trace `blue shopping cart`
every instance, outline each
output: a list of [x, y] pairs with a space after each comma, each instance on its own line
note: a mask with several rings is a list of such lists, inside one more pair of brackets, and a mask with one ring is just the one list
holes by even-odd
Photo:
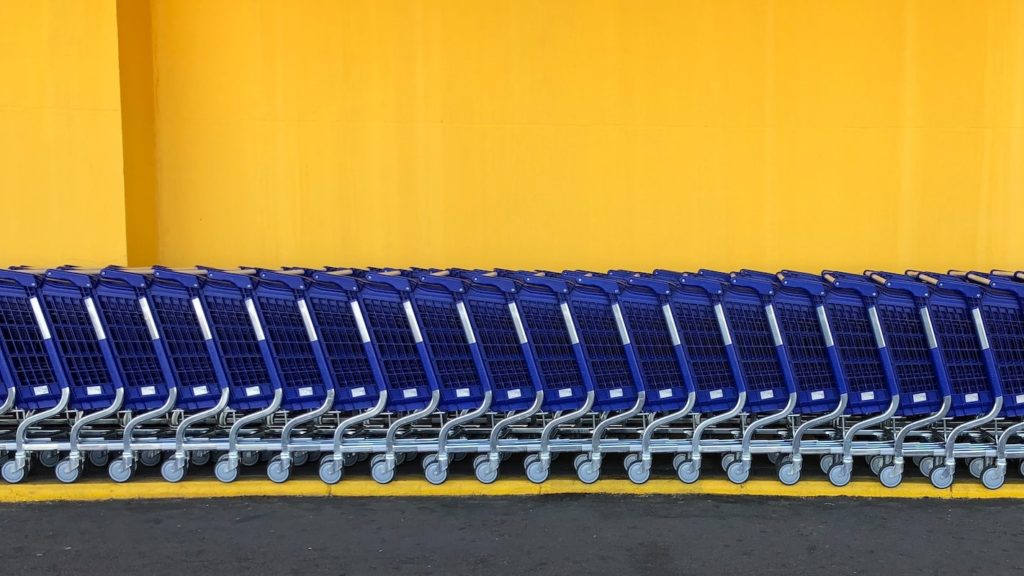
[[177, 394], [174, 378], [155, 321], [147, 292], [150, 270], [127, 270], [109, 266], [94, 276], [96, 285], [95, 296], [102, 325], [109, 339], [115, 362], [125, 393], [121, 409], [129, 412], [131, 417], [124, 427], [122, 455], [109, 463], [108, 474], [116, 482], [126, 482], [132, 477], [139, 461], [148, 466], [158, 465], [161, 455], [159, 450], [145, 450], [139, 453], [133, 448], [133, 440], [136, 430], [147, 423], [166, 415], [175, 406]]
[[1001, 413], [1003, 404], [1003, 391], [980, 308], [983, 290], [980, 286], [950, 275], [908, 271], [908, 275], [931, 286], [928, 308], [933, 322], [936, 340], [942, 356], [951, 394], [951, 406], [949, 412], [953, 417], [970, 418], [958, 424], [945, 437], [945, 462], [937, 462], [928, 476], [936, 488], [948, 488], [953, 482], [955, 466], [955, 443], [962, 434], [990, 423]]
[[371, 340], [383, 374], [388, 398], [388, 411], [405, 413], [390, 424], [385, 437], [384, 453], [375, 455], [371, 461], [371, 474], [375, 481], [384, 485], [394, 479], [396, 466], [407, 458], [405, 450], [397, 450], [396, 436], [400, 430], [434, 413], [440, 401], [440, 394], [423, 339], [422, 332], [410, 299], [415, 281], [400, 275], [398, 271], [369, 272], [357, 296], [365, 314]]
[[289, 477], [292, 466], [301, 466], [309, 459], [309, 450], [292, 450], [292, 439], [296, 429], [321, 417], [334, 406], [336, 394], [327, 360], [319, 343], [319, 336], [314, 325], [307, 298], [307, 283], [301, 270], [280, 271], [261, 269], [254, 293], [257, 313], [266, 333], [266, 337], [282, 392], [281, 410], [298, 413], [288, 417], [281, 431], [281, 452], [270, 459], [267, 468], [267, 476], [276, 483], [285, 482]]
[[203, 270], [180, 270], [158, 267], [153, 270], [147, 292], [155, 323], [165, 349], [177, 393], [176, 408], [186, 415], [176, 427], [173, 457], [166, 459], [161, 466], [161, 475], [166, 481], [175, 482], [182, 480], [189, 465], [202, 466], [209, 462], [212, 453], [207, 449], [192, 449], [187, 440], [210, 435], [210, 430], [195, 431], [195, 427], [216, 417], [226, 409], [231, 396], [231, 391], [210, 326], [208, 314], [202, 298], [201, 288], [206, 276]]
[[267, 342], [265, 329], [256, 309], [254, 270], [229, 271], [208, 269], [201, 289], [202, 299], [209, 317], [210, 326], [218, 352], [222, 360], [230, 394], [228, 406], [233, 410], [244, 414], [233, 422], [228, 432], [228, 453], [220, 456], [214, 467], [215, 476], [223, 482], [234, 482], [239, 472], [239, 464], [254, 465], [260, 460], [257, 452], [251, 451], [239, 452], [239, 436], [246, 427], [269, 417], [281, 407], [283, 392], [277, 373], [273, 368], [272, 353]]
[[699, 477], [702, 458], [702, 440], [707, 432], [739, 415], [747, 404], [747, 391], [745, 378], [735, 346], [733, 335], [725, 315], [723, 298], [730, 283], [727, 276], [697, 275], [660, 269], [654, 271], [654, 277], [668, 281], [674, 288], [670, 298], [671, 307], [688, 361], [696, 396], [695, 413], [712, 416], [700, 420], [693, 429], [690, 454], [680, 453], [673, 458], [673, 465], [681, 481], [688, 483], [696, 482]]
[[[19, 483], [25, 478], [31, 466], [28, 434], [38, 425], [64, 411], [70, 401], [70, 391], [64, 371], [59, 368], [59, 356], [49, 323], [43, 312], [40, 297], [40, 288], [46, 272], [37, 270], [18, 270], [0, 269], [0, 358], [6, 371], [5, 378], [8, 382], [5, 412], [13, 407], [31, 413], [21, 419], [15, 432], [16, 450], [14, 458], [4, 462], [0, 471], [4, 480], [9, 483]], [[42, 463], [53, 467], [60, 456], [54, 450], [39, 453]]]
[[388, 393], [384, 377], [373, 347], [365, 316], [358, 298], [361, 283], [359, 270], [339, 269], [312, 272], [312, 282], [307, 293], [311, 314], [330, 372], [336, 393], [334, 410], [351, 414], [342, 420], [334, 431], [334, 452], [321, 458], [319, 470], [320, 479], [329, 484], [335, 484], [342, 479], [344, 467], [354, 465], [360, 455], [344, 450], [345, 433], [380, 415], [388, 404]]

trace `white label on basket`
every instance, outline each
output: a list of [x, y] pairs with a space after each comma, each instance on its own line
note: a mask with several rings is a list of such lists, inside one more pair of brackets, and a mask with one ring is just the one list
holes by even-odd
[[36, 386], [32, 388], [33, 394], [37, 396], [47, 394], [49, 391], [49, 387], [44, 385], [39, 385], [41, 386]]
[[862, 392], [860, 396], [861, 396], [861, 401], [875, 400], [875, 395], [873, 391], [869, 391], [867, 392]]
[[560, 307], [567, 330], [570, 338], [571, 344], [575, 345], [579, 344], [579, 340], [575, 325], [567, 302], [562, 302]]
[[617, 302], [612, 304], [612, 310], [615, 321], [620, 337], [620, 339], [623, 345], [630, 345], [630, 339], [622, 315], [620, 306]]
[[560, 398], [564, 398], [570, 396], [572, 392], [571, 388], [563, 388], [558, 391], [558, 397]]
[[507, 392], [507, 398], [510, 399], [516, 399], [521, 397], [522, 395], [521, 391], [517, 389], [515, 389]]
[[467, 388], [459, 388], [461, 389], [456, 389], [455, 393], [457, 398], [464, 398], [469, 396], [471, 391]]
[[257, 314], [253, 300], [250, 298], [245, 298], [245, 304], [257, 341], [261, 341], [265, 340], [265, 337], [262, 326]]
[[822, 304], [817, 307], [817, 314], [826, 346], [830, 348], [834, 346], [834, 342], [825, 308]]
[[1019, 404], [1024, 403], [1024, 394], [1020, 394], [1015, 396], [1015, 403]]
[[612, 398], [619, 398], [623, 396], [623, 391], [620, 389], [613, 389], [609, 391], [609, 397]]
[[403, 301], [403, 306], [415, 343], [421, 343], [423, 340], [417, 320], [415, 316], [411, 302], [407, 300]]
[[671, 341], [673, 346], [681, 346], [681, 340], [678, 331], [673, 313], [669, 304], [662, 304], [662, 310], [670, 335]]
[[86, 395], [93, 396], [98, 395], [102, 393], [102, 388], [99, 386], [87, 386], [86, 389]]
[[192, 299], [192, 305], [204, 340], [212, 340], [212, 334], [205, 315], [201, 300], [197, 297]]
[[870, 321], [876, 342], [877, 347], [881, 349], [886, 347], [885, 339], [881, 329], [881, 325], [878, 316], [876, 306], [872, 306], [868, 308], [868, 313]]
[[306, 397], [311, 396], [313, 395], [313, 391], [312, 387], [303, 387], [298, 389], [298, 393], [300, 397]]
[[709, 392], [709, 397], [712, 399], [718, 399], [723, 398], [724, 394], [722, 390], [713, 390]]
[[912, 396], [912, 401], [915, 403], [921, 402], [926, 400], [928, 398], [927, 397], [926, 393], [917, 393]]
[[204, 386], [196, 386], [192, 388], [193, 396], [202, 396], [208, 394], [209, 391], [207, 386], [203, 385]]
[[152, 386], [143, 386], [140, 391], [142, 396], [151, 396], [156, 394], [156, 389]]
[[353, 300], [350, 304], [360, 337], [361, 341], [365, 344], [370, 342], [370, 339], [366, 325], [359, 303]]
[[407, 398], [406, 399], [414, 397], [418, 394], [415, 388], [410, 388], [412, 389], [407, 389], [403, 390], [403, 398]]
[[315, 342], [318, 340], [308, 308], [306, 300], [304, 298], [297, 301], [297, 305], [310, 342]]
[[658, 391], [658, 396], [661, 400], [662, 399], [671, 397], [673, 394], [673, 390], [669, 389], [663, 389]]
[[364, 387], [358, 387], [351, 390], [351, 397], [356, 398], [365, 396], [366, 392]]
[[732, 345], [731, 334], [727, 324], [722, 305], [718, 302], [714, 307], [716, 317], [724, 345], [728, 346]]
[[517, 336], [520, 344], [526, 344], [528, 341], [522, 322], [516, 302], [510, 302], [508, 305]]
[[811, 399], [814, 400], [820, 400], [824, 399], [825, 395], [824, 391], [812, 391], [811, 394]]
[[774, 392], [775, 391], [771, 390], [760, 391], [760, 399], [763, 400], [770, 399], [774, 397]]
[[250, 396], [254, 396], [260, 394], [260, 388], [257, 386], [251, 386], [246, 388], [245, 389], [245, 393], [247, 397]]
[[931, 350], [937, 348], [937, 341], [934, 332], [932, 323], [930, 318], [930, 314], [927, 307], [921, 307], [919, 312], [922, 320], [928, 345]]
[[476, 339], [464, 302], [458, 300], [456, 306], [460, 320], [467, 342], [471, 345], [476, 344]]
[[976, 393], [969, 393], [965, 395], [965, 402], [971, 403], [976, 402], [979, 400], [979, 395]]
[[775, 346], [778, 347], [783, 345], [781, 334], [778, 325], [773, 305], [769, 304], [765, 306], [765, 311]]
[[986, 350], [990, 347], [987, 335], [982, 319], [980, 308], [973, 308], [972, 313], [978, 337], [982, 350]]
[[140, 297], [139, 302], [140, 308], [146, 324], [151, 340], [159, 340], [159, 333], [155, 324], [152, 312], [147, 297]]
[[86, 297], [84, 301], [86, 309], [96, 335], [97, 339], [101, 341], [107, 339], [93, 300], [91, 297]]
[[51, 336], [47, 323], [44, 317], [39, 303], [37, 297], [30, 297], [30, 304], [43, 340], [49, 340]]

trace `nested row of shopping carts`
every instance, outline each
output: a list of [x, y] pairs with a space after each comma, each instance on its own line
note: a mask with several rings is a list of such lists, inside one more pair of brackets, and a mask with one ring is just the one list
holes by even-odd
[[506, 459], [520, 453], [530, 482], [544, 482], [556, 457], [569, 453], [581, 482], [596, 482], [607, 454], [621, 454], [629, 480], [647, 482], [656, 456], [670, 461], [681, 482], [697, 482], [706, 454], [717, 454], [729, 480], [744, 483], [755, 456], [771, 460], [781, 483], [796, 484], [810, 455], [833, 485], [850, 483], [855, 458], [863, 457], [885, 487], [900, 485], [909, 461], [938, 488], [951, 486], [959, 462], [991, 490], [1003, 485], [1009, 461], [1024, 461], [1024, 274], [1008, 272], [807, 273], [795, 272], [631, 272], [393, 269], [122, 268], [82, 269], [71, 266], [46, 270], [17, 267], [0, 270], [0, 456], [4, 481], [20, 483], [35, 464], [52, 468], [63, 483], [77, 480], [88, 463], [107, 468], [111, 480], [127, 482], [139, 466], [159, 466], [164, 480], [179, 482], [190, 468], [213, 461], [216, 478], [231, 483], [243, 467], [266, 461], [269, 479], [284, 483], [295, 467], [314, 461], [324, 483], [341, 482], [347, 468], [369, 458], [372, 478], [388, 484], [401, 464], [418, 457], [428, 482], [443, 483], [452, 463], [470, 455], [479, 482], [494, 483]]

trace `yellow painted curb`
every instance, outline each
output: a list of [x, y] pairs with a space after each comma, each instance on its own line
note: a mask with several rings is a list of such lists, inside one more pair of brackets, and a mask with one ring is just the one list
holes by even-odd
[[571, 494], [659, 495], [769, 496], [776, 497], [930, 498], [945, 499], [1024, 499], [1024, 483], [1008, 484], [997, 491], [987, 490], [972, 479], [965, 479], [946, 490], [935, 489], [925, 479], [911, 479], [895, 489], [887, 489], [872, 479], [855, 480], [843, 488], [835, 487], [825, 480], [809, 479], [790, 487], [771, 479], [753, 480], [737, 486], [727, 480], [710, 478], [688, 485], [673, 479], [654, 479], [643, 485], [636, 485], [624, 479], [607, 479], [588, 486], [572, 478], [554, 478], [540, 485], [521, 479], [506, 479], [491, 485], [483, 485], [471, 478], [453, 479], [440, 486], [431, 485], [419, 478], [399, 479], [383, 487], [369, 479], [347, 479], [333, 487], [325, 485], [317, 479], [297, 479], [278, 485], [264, 479], [252, 478], [225, 484], [215, 480], [193, 479], [177, 484], [166, 483], [161, 480], [148, 480], [119, 484], [100, 479], [65, 485], [54, 482], [34, 482], [29, 484], [0, 486], [0, 503], [14, 503], [56, 501], [94, 501], [113, 500], [246, 497], [418, 497], [515, 496]]

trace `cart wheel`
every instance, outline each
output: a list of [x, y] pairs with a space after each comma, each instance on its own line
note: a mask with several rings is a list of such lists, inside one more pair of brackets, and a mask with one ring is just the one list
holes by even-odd
[[138, 462], [145, 467], [154, 467], [160, 464], [162, 457], [162, 453], [158, 450], [144, 450], [139, 453]]
[[730, 453], [723, 453], [721, 459], [721, 466], [723, 471], [727, 473], [731, 465], [735, 462], [739, 460], [739, 456], [735, 453], [728, 452]]
[[624, 458], [623, 463], [624, 469], [628, 472], [633, 463], [640, 460], [641, 458], [640, 454], [634, 453], [628, 453]]
[[450, 455], [450, 460], [453, 462], [460, 462], [466, 459], [469, 453], [463, 452], [455, 452]]
[[537, 458], [529, 462], [526, 468], [526, 474], [528, 479], [535, 484], [542, 484], [548, 477], [549, 473], [549, 469], [544, 468], [543, 464], [538, 456]]
[[678, 453], [673, 457], [672, 464], [673, 468], [677, 470], [681, 465], [689, 459], [689, 455], [685, 453]]
[[173, 483], [180, 482], [184, 477], [187, 466], [184, 462], [179, 463], [179, 459], [174, 458], [166, 459], [161, 466], [161, 474], [165, 481]]
[[421, 460], [421, 466], [424, 471], [433, 463], [438, 461], [438, 457], [437, 454], [426, 454]]
[[582, 453], [574, 456], [573, 463], [574, 469], [578, 471], [581, 465], [587, 461], [591, 457], [586, 453]]
[[947, 489], [952, 485], [954, 477], [951, 467], [944, 465], [934, 466], [930, 472], [929, 478], [933, 486], [939, 489]]
[[115, 482], [120, 483], [124, 483], [130, 480], [133, 475], [134, 470], [134, 466], [129, 466], [125, 463], [124, 459], [119, 457], [110, 462], [108, 469], [108, 476]]
[[54, 468], [57, 479], [61, 482], [67, 484], [74, 483], [80, 476], [82, 467], [81, 464], [73, 464], [69, 458], [61, 459]]
[[749, 467], [745, 466], [741, 460], [734, 460], [729, 466], [726, 472], [730, 481], [737, 485], [745, 483], [749, 479], [750, 471]]
[[440, 461], [436, 460], [436, 459], [424, 468], [425, 477], [430, 484], [437, 485], [443, 484], [446, 480], [448, 475], [448, 471], [446, 468], [442, 468]]
[[487, 455], [481, 455], [474, 459], [474, 470], [477, 480], [484, 484], [490, 484], [496, 481], [498, 474], [498, 467], [492, 464]]
[[772, 452], [774, 453], [768, 453], [767, 456], [768, 460], [775, 466], [778, 462], [780, 458], [781, 454], [776, 452]]
[[309, 461], [310, 457], [310, 452], [302, 451], [292, 453], [291, 465], [295, 467], [300, 467], [305, 465]]
[[972, 458], [968, 464], [968, 469], [971, 475], [976, 478], [980, 479], [986, 467], [985, 465], [986, 463], [984, 458]]
[[394, 479], [395, 473], [395, 468], [388, 469], [387, 463], [384, 455], [377, 455], [372, 459], [371, 466], [371, 476], [378, 484], [388, 484]]
[[825, 454], [820, 457], [819, 465], [823, 473], [827, 475], [832, 468], [836, 463], [836, 459], [835, 455], [831, 454]]
[[988, 466], [982, 471], [981, 478], [982, 484], [987, 488], [991, 490], [999, 489], [1003, 485], [1005, 478], [1005, 472], [994, 466]]
[[237, 465], [233, 466], [230, 461], [229, 456], [226, 454], [221, 456], [216, 462], [214, 470], [216, 478], [222, 482], [227, 483], [231, 483], [237, 479], [239, 471]]
[[524, 469], [529, 468], [530, 464], [535, 461], [541, 460], [539, 454], [528, 454], [524, 459]]
[[883, 486], [890, 488], [895, 488], [901, 484], [903, 477], [902, 472], [897, 472], [896, 466], [893, 464], [888, 464], [879, 471], [878, 477]]
[[41, 451], [37, 456], [39, 463], [46, 468], [54, 468], [60, 460], [60, 453], [56, 451]]
[[0, 469], [0, 474], [6, 483], [17, 484], [24, 480], [27, 473], [27, 466], [19, 467], [16, 461], [12, 459], [4, 463]]
[[275, 455], [269, 462], [267, 466], [267, 475], [270, 480], [279, 484], [286, 482], [290, 475], [290, 466], [286, 465], [280, 455]]
[[89, 463], [96, 467], [102, 468], [107, 466], [109, 462], [109, 452], [105, 451], [88, 451], [87, 456]]
[[335, 461], [332, 453], [322, 457], [319, 464], [319, 477], [325, 484], [332, 485], [336, 484], [341, 481], [344, 471], [344, 461]]
[[840, 463], [834, 465], [829, 469], [828, 474], [829, 481], [836, 487], [844, 487], [851, 481], [851, 472], [850, 468], [844, 464]]
[[592, 459], [588, 458], [580, 464], [577, 470], [577, 475], [581, 482], [588, 484], [593, 484], [600, 478], [601, 467]]
[[791, 458], [787, 457], [778, 463], [778, 477], [781, 483], [788, 486], [795, 485], [800, 479], [800, 470], [797, 469]]
[[239, 461], [242, 466], [250, 467], [254, 466], [260, 462], [264, 453], [253, 451], [244, 451], [239, 453]]
[[371, 454], [363, 452], [357, 454], [357, 461], [359, 462], [363, 462], [369, 459]]
[[937, 458], [933, 457], [926, 457], [921, 459], [918, 465], [920, 471], [923, 476], [930, 478], [933, 470], [937, 464]]
[[639, 485], [646, 483], [649, 479], [651, 474], [650, 468], [645, 468], [641, 459], [638, 457], [631, 462], [627, 469], [627, 473], [630, 480], [632, 483]]
[[700, 466], [693, 459], [687, 459], [680, 463], [680, 464], [677, 468], [677, 475], [681, 481], [688, 484], [692, 484], [698, 480], [700, 473]]
[[504, 462], [511, 458], [513, 453], [509, 452], [504, 452], [506, 453], [500, 453], [500, 459], [503, 463]]
[[191, 461], [191, 465], [196, 466], [205, 466], [210, 462], [211, 458], [211, 452], [208, 450], [197, 450], [199, 451], [192, 452], [190, 456]]
[[1019, 466], [1019, 471], [1022, 476], [1024, 476], [1024, 460], [1022, 460]]
[[874, 475], [878, 476], [881, 470], [885, 464], [885, 458], [880, 455], [876, 455], [871, 457], [868, 461], [869, 466], [871, 470]]
[[[347, 453], [343, 455], [342, 462], [344, 467], [350, 467], [355, 465], [355, 464], [364, 460], [364, 458], [360, 458], [360, 455], [355, 453]], [[331, 456], [330, 454], [327, 456]]]

